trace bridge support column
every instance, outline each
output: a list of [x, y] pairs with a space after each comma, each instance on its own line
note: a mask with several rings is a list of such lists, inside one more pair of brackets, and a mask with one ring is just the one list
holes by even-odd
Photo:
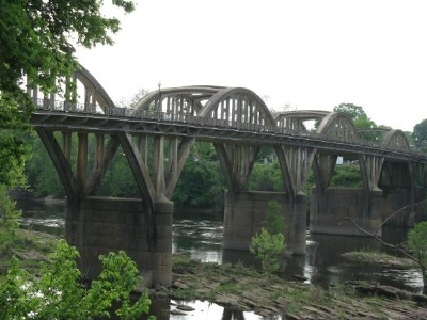
[[97, 277], [101, 269], [101, 264], [98, 257], [109, 252], [125, 251], [136, 263], [144, 278], [144, 285], [149, 286], [156, 284], [170, 287], [172, 280], [172, 223], [173, 203], [166, 201], [157, 202], [153, 221], [149, 221], [144, 203], [139, 199], [102, 197], [86, 197], [79, 203], [70, 201], [67, 203], [66, 224], [66, 240], [77, 247], [81, 255], [80, 266], [84, 278], [93, 279]]
[[[382, 191], [369, 191], [369, 203], [366, 204], [366, 195], [365, 190], [359, 189], [333, 189], [327, 188], [324, 193], [318, 192], [314, 188], [312, 194], [310, 224], [310, 232], [320, 234], [359, 236], [366, 236], [351, 223], [350, 219], [368, 232], [373, 233], [381, 222], [381, 208], [383, 204]], [[376, 235], [381, 236], [381, 229]], [[365, 210], [369, 207], [369, 211]]]
[[[417, 193], [417, 180], [422, 173], [420, 165], [417, 165], [413, 163], [385, 163], [384, 165], [383, 176], [381, 180], [381, 187], [384, 191], [385, 195], [385, 204], [383, 210], [383, 219], [387, 219], [387, 224], [392, 224], [406, 226], [412, 226], [417, 222], [423, 220], [422, 215], [422, 206], [418, 209], [415, 203], [422, 201], [423, 197], [419, 195], [419, 190]], [[395, 215], [390, 219], [390, 215], [399, 209], [399, 214]], [[403, 207], [407, 207], [405, 209], [401, 210]]]
[[286, 251], [292, 254], [305, 254], [305, 229], [306, 196], [301, 196], [297, 197], [295, 203], [290, 203], [288, 193], [276, 192], [247, 191], [234, 194], [230, 192], [226, 192], [225, 197], [224, 224], [223, 249], [230, 250], [248, 250], [253, 236], [261, 229], [267, 217], [268, 209], [268, 202], [275, 201], [281, 205], [287, 228], [284, 232], [287, 246]]

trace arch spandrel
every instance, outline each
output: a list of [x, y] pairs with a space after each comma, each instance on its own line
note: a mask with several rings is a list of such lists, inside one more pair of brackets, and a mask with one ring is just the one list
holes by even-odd
[[102, 111], [106, 113], [106, 107], [114, 107], [114, 103], [113, 101], [105, 90], [97, 80], [88, 70], [81, 66], [81, 68], [76, 71], [75, 75], [78, 81], [84, 86], [85, 90], [85, 97], [88, 90], [93, 92], [90, 94], [94, 94], [94, 99], [98, 106]]
[[399, 149], [410, 150], [410, 145], [408, 140], [405, 134], [402, 130], [397, 129], [393, 129], [393, 130], [388, 131], [385, 136], [383, 142], [383, 146], [386, 147], [395, 149]]
[[332, 138], [341, 140], [364, 141], [363, 137], [354, 125], [351, 118], [347, 114], [340, 112], [332, 112], [324, 117], [319, 126], [317, 130], [317, 133], [326, 135]]
[[134, 108], [140, 112], [149, 112], [156, 111], [171, 115], [187, 115], [196, 116], [200, 112], [207, 100], [220, 90], [221, 90], [227, 87], [219, 86], [196, 85], [194, 86], [187, 86], [167, 88], [162, 88], [159, 90], [151, 92], [142, 97], [136, 104]]
[[330, 113], [330, 111], [310, 110], [302, 110], [300, 111], [292, 111], [282, 112], [278, 114], [274, 117], [276, 128], [284, 132], [292, 130], [305, 131], [307, 130], [303, 122], [312, 120], [317, 121], [321, 121], [324, 117]]
[[227, 126], [228, 125], [238, 127], [261, 127], [272, 130], [275, 129], [275, 124], [273, 116], [262, 99], [252, 91], [245, 88], [225, 88], [211, 97], [201, 111], [199, 115], [207, 119], [212, 119]]

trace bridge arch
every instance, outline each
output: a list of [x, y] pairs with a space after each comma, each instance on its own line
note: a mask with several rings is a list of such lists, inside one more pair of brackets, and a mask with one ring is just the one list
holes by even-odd
[[85, 109], [90, 106], [98, 107], [105, 113], [109, 112], [106, 109], [109, 107], [114, 107], [114, 103], [106, 91], [92, 74], [88, 70], [82, 67], [74, 73], [76, 78], [84, 87], [84, 99]]
[[183, 121], [188, 120], [188, 117], [195, 116], [199, 113], [208, 99], [217, 92], [226, 87], [218, 86], [196, 85], [192, 86], [186, 86], [158, 89], [160, 90], [151, 92], [144, 96], [136, 103], [135, 108], [137, 110], [135, 115], [145, 115], [154, 114], [158, 116], [163, 115], [169, 120]]
[[275, 123], [272, 115], [268, 109], [264, 101], [252, 91], [245, 88], [231, 87], [219, 91], [211, 97], [201, 111], [199, 115], [204, 118], [204, 121], [212, 121], [212, 124], [224, 126], [229, 126], [242, 129], [254, 129], [275, 130]]
[[[59, 82], [66, 83], [61, 85], [61, 89], [59, 93], [48, 93], [42, 90], [40, 87], [31, 85], [27, 80], [27, 94], [31, 96], [36, 106], [41, 109], [51, 110], [70, 111], [89, 113], [99, 113], [108, 114], [110, 109], [114, 109], [114, 103], [106, 91], [92, 74], [81, 65], [73, 74]], [[67, 88], [71, 83], [74, 90]]]
[[295, 130], [302, 131], [306, 131], [306, 128], [303, 122], [312, 120], [321, 122], [319, 121], [332, 112], [328, 111], [306, 110], [301, 111], [294, 111], [282, 112], [278, 114], [274, 117], [276, 128], [282, 132], [286, 133]]
[[402, 130], [396, 129], [392, 129], [386, 133], [385, 138], [384, 136], [383, 146], [388, 148], [406, 150], [410, 150], [410, 145], [408, 140], [405, 134]]
[[352, 120], [347, 114], [340, 112], [332, 112], [324, 117], [319, 126], [316, 133], [327, 136], [334, 139], [348, 141], [352, 141], [359, 142], [364, 140], [363, 136], [359, 132], [354, 125]]

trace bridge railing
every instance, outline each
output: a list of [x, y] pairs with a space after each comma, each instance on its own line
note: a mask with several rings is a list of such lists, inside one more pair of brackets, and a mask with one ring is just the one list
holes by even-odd
[[283, 135], [293, 137], [306, 138], [311, 140], [328, 141], [360, 146], [377, 147], [386, 150], [405, 152], [412, 155], [420, 155], [424, 153], [414, 149], [404, 150], [394, 146], [388, 146], [386, 149], [380, 142], [372, 141], [367, 141], [363, 139], [356, 139], [345, 136], [333, 136], [323, 133], [319, 133], [312, 131], [298, 130], [286, 128], [270, 128], [263, 124], [258, 124], [244, 123], [214, 118], [208, 118], [190, 114], [173, 114], [165, 112], [152, 110], [146, 110], [108, 106], [101, 107], [93, 104], [43, 98], [34, 99], [34, 103], [38, 109], [47, 111], [76, 113], [112, 117], [121, 117], [135, 119], [142, 119], [163, 122], [188, 123], [189, 124], [214, 127], [231, 128], [242, 131], [277, 133]]

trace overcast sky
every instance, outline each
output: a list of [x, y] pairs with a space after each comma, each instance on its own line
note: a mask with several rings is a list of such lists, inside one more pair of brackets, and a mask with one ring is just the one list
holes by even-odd
[[122, 30], [114, 36], [115, 45], [111, 47], [99, 47], [89, 50], [78, 49], [78, 58], [83, 65], [88, 68], [116, 102], [133, 97], [142, 89], [150, 91], [156, 90], [160, 81], [162, 87], [203, 84], [247, 87], [264, 99], [270, 109], [281, 110], [288, 104], [291, 110], [331, 110], [342, 102], [349, 102], [362, 107], [370, 118], [378, 125], [387, 125], [397, 129], [412, 131], [415, 124], [420, 123], [427, 115], [427, 0], [359, 0], [355, 1], [337, 0], [262, 0], [137, 0], [137, 10], [132, 14], [120, 17], [122, 21]]

